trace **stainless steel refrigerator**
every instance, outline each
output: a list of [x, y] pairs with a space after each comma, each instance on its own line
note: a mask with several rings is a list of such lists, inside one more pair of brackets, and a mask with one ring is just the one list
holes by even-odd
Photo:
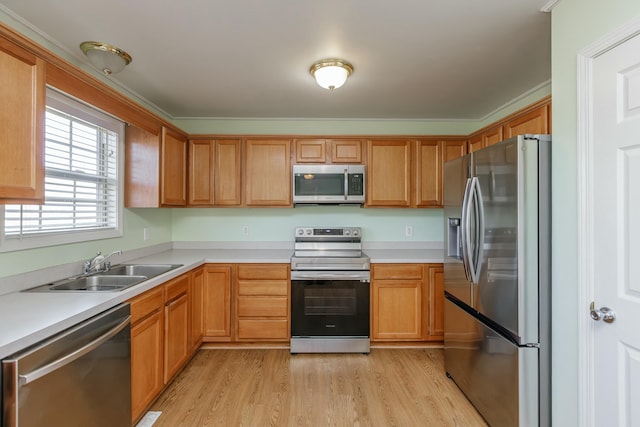
[[444, 164], [445, 245], [444, 268], [445, 294], [444, 354], [446, 371], [490, 425], [495, 427], [518, 426], [550, 426], [550, 302], [551, 298], [550, 253], [550, 151], [551, 137], [547, 135], [520, 135]]

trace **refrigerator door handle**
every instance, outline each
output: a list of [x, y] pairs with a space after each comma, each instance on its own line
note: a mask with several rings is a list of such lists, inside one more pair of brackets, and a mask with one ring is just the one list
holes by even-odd
[[468, 281], [472, 281], [471, 270], [471, 259], [470, 255], [471, 237], [469, 233], [470, 223], [470, 214], [472, 191], [472, 179], [467, 179], [462, 203], [461, 216], [461, 242], [462, 262], [464, 267], [465, 275]]
[[474, 251], [474, 258], [472, 264], [472, 276], [474, 284], [478, 282], [483, 261], [484, 249], [484, 238], [485, 218], [483, 198], [479, 178], [475, 177], [472, 179], [473, 199], [475, 207], [474, 211], [476, 215], [476, 227]]

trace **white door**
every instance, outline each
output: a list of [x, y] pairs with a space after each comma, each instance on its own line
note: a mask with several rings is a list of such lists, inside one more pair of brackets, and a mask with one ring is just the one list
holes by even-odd
[[[594, 312], [592, 335], [593, 351], [592, 360], [593, 426], [640, 426], [640, 33], [635, 36], [593, 58], [591, 87], [592, 129], [591, 207], [593, 214], [592, 230], [582, 230], [591, 234]], [[606, 310], [601, 307], [609, 307], [613, 312], [608, 320]], [[585, 317], [590, 311], [585, 307]]]

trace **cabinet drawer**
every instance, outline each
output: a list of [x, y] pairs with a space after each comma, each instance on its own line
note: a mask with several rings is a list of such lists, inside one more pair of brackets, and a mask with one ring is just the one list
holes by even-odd
[[287, 296], [288, 292], [289, 282], [285, 280], [263, 280], [257, 281], [238, 281], [238, 295], [254, 295], [277, 296]]
[[423, 266], [420, 264], [377, 264], [372, 267], [373, 273], [373, 279], [421, 279], [423, 276]]
[[238, 278], [241, 279], [257, 280], [268, 279], [288, 279], [288, 272], [289, 264], [266, 264], [264, 265], [239, 265], [238, 270]]
[[189, 284], [189, 276], [188, 274], [181, 276], [174, 279], [165, 285], [166, 292], [165, 297], [165, 303], [174, 300], [182, 295], [187, 293]]
[[239, 339], [270, 339], [285, 340], [289, 338], [289, 334], [288, 321], [285, 319], [265, 319], [261, 320], [251, 319], [238, 319], [238, 329], [237, 333]]
[[151, 314], [161, 309], [163, 305], [163, 288], [160, 286], [134, 298], [130, 302], [131, 323], [132, 325], [141, 320], [147, 317]]
[[287, 297], [271, 297], [249, 296], [242, 296], [238, 298], [238, 317], [287, 317], [288, 314]]

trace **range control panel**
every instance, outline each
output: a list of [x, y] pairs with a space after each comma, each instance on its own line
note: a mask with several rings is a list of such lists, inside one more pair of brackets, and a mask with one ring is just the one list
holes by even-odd
[[361, 227], [296, 227], [295, 232], [295, 238], [301, 237], [310, 238], [318, 237], [316, 238], [329, 238], [333, 237], [339, 240], [342, 238], [360, 238], [361, 234]]

